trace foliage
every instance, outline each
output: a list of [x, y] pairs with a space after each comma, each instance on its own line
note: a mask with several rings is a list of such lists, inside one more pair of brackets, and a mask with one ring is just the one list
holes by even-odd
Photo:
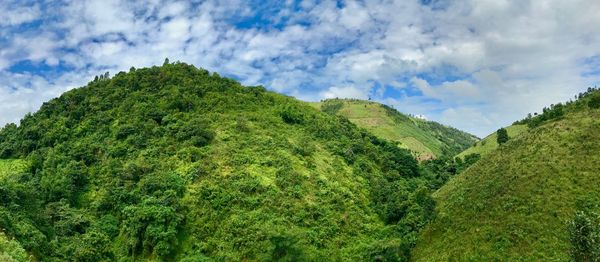
[[588, 105], [590, 108], [595, 109], [600, 108], [600, 95], [597, 95], [589, 99]]
[[462, 172], [477, 162], [482, 156], [476, 153], [471, 154], [467, 155], [463, 158], [458, 157], [454, 158], [441, 158], [429, 160], [422, 162], [421, 165], [422, 170], [421, 172], [424, 176], [428, 177], [429, 185], [430, 190], [436, 190], [445, 185], [448, 180], [458, 174]]
[[569, 233], [571, 244], [572, 244], [571, 255], [574, 261], [600, 261], [600, 216], [595, 213], [587, 211], [577, 211], [573, 219], [569, 221], [568, 226]]
[[189, 65], [165, 61], [164, 66], [129, 70], [110, 77], [107, 73], [83, 87], [72, 90], [44, 104], [39, 111], [22, 119], [19, 125], [8, 125], [0, 131], [0, 155], [4, 158], [19, 159], [3, 172], [0, 161], [0, 226], [37, 260], [44, 261], [203, 261], [210, 259], [230, 261], [252, 260], [372, 260], [380, 257], [407, 260], [419, 230], [433, 217], [434, 203], [429, 194], [429, 176], [424, 176], [410, 152], [360, 129], [347, 119], [323, 113], [298, 100], [267, 91], [262, 87], [244, 87], [237, 82]]
[[509, 140], [509, 136], [507, 131], [505, 128], [501, 128], [496, 131], [497, 139], [497, 143], [500, 145], [505, 143]]
[[30, 261], [30, 258], [26, 252], [23, 248], [17, 241], [10, 239], [2, 232], [0, 232], [0, 260], [6, 262], [21, 262]]

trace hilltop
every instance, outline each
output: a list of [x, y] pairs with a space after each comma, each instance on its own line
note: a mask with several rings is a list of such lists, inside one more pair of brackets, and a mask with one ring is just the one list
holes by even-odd
[[384, 139], [396, 142], [403, 148], [410, 149], [419, 160], [425, 160], [437, 158], [443, 156], [452, 157], [473, 145], [479, 139], [472, 135], [454, 128], [443, 125], [436, 122], [421, 119], [403, 114], [396, 110], [390, 107], [379, 103], [368, 101], [352, 99], [330, 99], [321, 102], [311, 103], [313, 106], [327, 113], [343, 116], [347, 118], [353, 123]]
[[579, 100], [544, 108], [543, 114], [515, 122], [530, 128], [488, 154], [464, 172], [453, 178], [433, 195], [438, 202], [436, 218], [425, 230], [413, 254], [416, 261], [472, 260], [477, 261], [505, 260], [512, 261], [557, 261], [598, 259], [600, 254], [596, 244], [600, 235], [600, 217], [596, 215], [600, 210], [600, 153], [600, 91], [592, 90], [579, 96]]
[[[23, 118], [19, 125], [9, 124], [0, 131], [0, 187], [0, 227], [7, 236], [0, 235], [0, 248], [22, 247], [33, 260], [48, 261], [163, 261], [242, 261], [388, 260], [406, 260], [420, 230], [433, 215], [434, 204], [429, 193], [428, 178], [423, 176], [410, 152], [359, 128], [345, 118], [323, 113], [304, 102], [257, 87], [245, 87], [235, 81], [180, 62], [156, 67], [129, 70], [110, 77], [106, 74], [43, 105], [38, 111]], [[4, 254], [17, 261], [24, 260], [22, 249]]]

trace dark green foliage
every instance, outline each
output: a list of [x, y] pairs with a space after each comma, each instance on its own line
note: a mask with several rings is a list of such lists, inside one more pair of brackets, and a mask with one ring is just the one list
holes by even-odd
[[277, 236], [273, 236], [270, 240], [274, 247], [271, 256], [272, 261], [305, 261], [306, 259], [302, 249], [296, 246], [299, 241], [293, 237], [286, 235], [278, 235]]
[[595, 95], [597, 96], [594, 96], [589, 100], [588, 105], [590, 108], [595, 109], [600, 108], [600, 95]]
[[145, 261], [205, 261], [208, 257], [219, 261], [264, 260], [312, 261], [376, 259], [407, 260], [418, 230], [433, 217], [434, 204], [429, 196], [429, 176], [423, 176], [410, 152], [361, 130], [346, 119], [322, 113], [295, 99], [268, 92], [263, 87], [244, 87], [234, 81], [185, 64], [167, 62], [161, 67], [131, 69], [129, 73], [121, 72], [110, 78], [106, 73], [84, 87], [70, 91], [44, 104], [37, 113], [26, 116], [19, 125], [8, 125], [0, 131], [0, 157], [23, 159], [29, 164], [25, 171], [0, 178], [0, 227], [40, 261]]
[[429, 188], [433, 190], [437, 190], [442, 186], [452, 177], [456, 175], [465, 170], [478, 161], [482, 157], [478, 154], [474, 153], [466, 155], [463, 160], [463, 158], [457, 157], [453, 159], [449, 158], [441, 158], [429, 160], [422, 162], [421, 165], [422, 170], [421, 173], [428, 177], [429, 184]]
[[508, 133], [506, 129], [504, 128], [501, 128], [496, 131], [497, 136], [497, 143], [500, 145], [506, 143], [509, 139]]
[[465, 155], [463, 162], [463, 164], [460, 169], [462, 170], [467, 168], [475, 163], [480, 159], [481, 159], [481, 155], [476, 153], [472, 153], [472, 154]]
[[341, 101], [335, 100], [327, 100], [325, 101], [324, 101], [321, 107], [321, 110], [326, 113], [331, 115], [335, 115], [343, 106], [343, 104]]
[[299, 110], [293, 106], [286, 106], [281, 110], [280, 114], [284, 122], [290, 124], [302, 124], [304, 120], [304, 117], [300, 110]]

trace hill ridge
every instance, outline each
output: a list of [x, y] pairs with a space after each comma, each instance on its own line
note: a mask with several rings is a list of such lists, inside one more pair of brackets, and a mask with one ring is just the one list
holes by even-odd
[[399, 143], [401, 147], [411, 150], [417, 158], [422, 161], [440, 157], [453, 157], [479, 140], [476, 136], [467, 133], [452, 127], [435, 122], [421, 119], [404, 114], [389, 106], [378, 102], [355, 99], [327, 99], [320, 102], [310, 104], [326, 113], [340, 115], [346, 117], [351, 121], [360, 127], [364, 128], [376, 135], [382, 138]]

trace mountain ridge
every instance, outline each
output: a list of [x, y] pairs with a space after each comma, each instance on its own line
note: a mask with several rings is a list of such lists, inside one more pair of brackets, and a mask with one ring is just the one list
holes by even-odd
[[316, 108], [320, 109], [326, 113], [340, 115], [346, 117], [352, 122], [360, 127], [364, 128], [376, 135], [382, 138], [399, 143], [401, 147], [406, 148], [413, 151], [418, 160], [422, 161], [436, 158], [444, 156], [451, 157], [461, 152], [479, 140], [476, 136], [467, 133], [458, 129], [431, 121], [421, 119], [404, 114], [391, 107], [376, 102], [353, 99], [330, 99], [319, 102], [310, 103]]

